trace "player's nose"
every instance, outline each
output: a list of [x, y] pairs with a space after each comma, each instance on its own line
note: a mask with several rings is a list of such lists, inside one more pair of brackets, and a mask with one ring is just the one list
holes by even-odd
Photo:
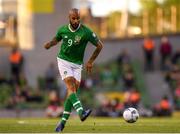
[[75, 23], [79, 23], [79, 19], [75, 19], [74, 21]]

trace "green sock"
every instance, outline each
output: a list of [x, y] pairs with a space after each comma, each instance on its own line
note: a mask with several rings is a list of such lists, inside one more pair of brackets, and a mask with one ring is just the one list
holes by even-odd
[[81, 117], [83, 110], [83, 108], [81, 102], [78, 98], [76, 93], [72, 93], [69, 97], [69, 99], [71, 102], [73, 106], [79, 115]]
[[78, 88], [76, 93], [78, 97], [80, 94], [80, 88]]
[[72, 105], [71, 101], [67, 98], [64, 103], [64, 110], [61, 120], [61, 124], [62, 122], [65, 126], [67, 120], [68, 120], [69, 117], [71, 112], [72, 106]]

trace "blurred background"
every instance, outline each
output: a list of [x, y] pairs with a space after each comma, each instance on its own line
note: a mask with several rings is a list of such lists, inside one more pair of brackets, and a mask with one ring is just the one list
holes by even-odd
[[[65, 98], [66, 89], [61, 79], [57, 68], [56, 57], [60, 45], [54, 47], [47, 51], [43, 47], [44, 43], [48, 42], [54, 37], [58, 27], [65, 24], [69, 23], [68, 16], [68, 11], [73, 7], [80, 9], [82, 22], [94, 31], [104, 43], [104, 48], [96, 61], [92, 74], [88, 76], [83, 70], [80, 91], [80, 97], [84, 106], [92, 108], [94, 116], [120, 117], [125, 107], [136, 107], [142, 116], [146, 117], [159, 116], [172, 116], [180, 110], [180, 36], [180, 0], [83, 0], [0, 0], [0, 117], [60, 117], [63, 111], [63, 102]], [[85, 55], [84, 62], [91, 55], [94, 49], [93, 45], [88, 45]]]

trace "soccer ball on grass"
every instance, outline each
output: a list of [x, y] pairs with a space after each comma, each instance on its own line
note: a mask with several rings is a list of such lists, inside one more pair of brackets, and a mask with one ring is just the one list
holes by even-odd
[[139, 117], [139, 115], [138, 111], [134, 108], [130, 107], [130, 108], [125, 109], [123, 113], [123, 117], [125, 121], [129, 123], [133, 123], [137, 121]]

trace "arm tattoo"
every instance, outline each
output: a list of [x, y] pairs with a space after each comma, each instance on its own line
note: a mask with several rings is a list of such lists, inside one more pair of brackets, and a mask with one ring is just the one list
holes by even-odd
[[57, 44], [58, 43], [56, 39], [54, 38], [50, 41], [50, 45], [53, 46]]
[[102, 48], [102, 44], [98, 44], [97, 48], [96, 48], [91, 57], [89, 61], [92, 62], [94, 62], [95, 58], [96, 59], [100, 52]]
[[97, 57], [99, 54], [101, 50], [102, 49], [97, 48], [96, 49], [93, 53], [90, 59], [90, 61], [94, 61]]

